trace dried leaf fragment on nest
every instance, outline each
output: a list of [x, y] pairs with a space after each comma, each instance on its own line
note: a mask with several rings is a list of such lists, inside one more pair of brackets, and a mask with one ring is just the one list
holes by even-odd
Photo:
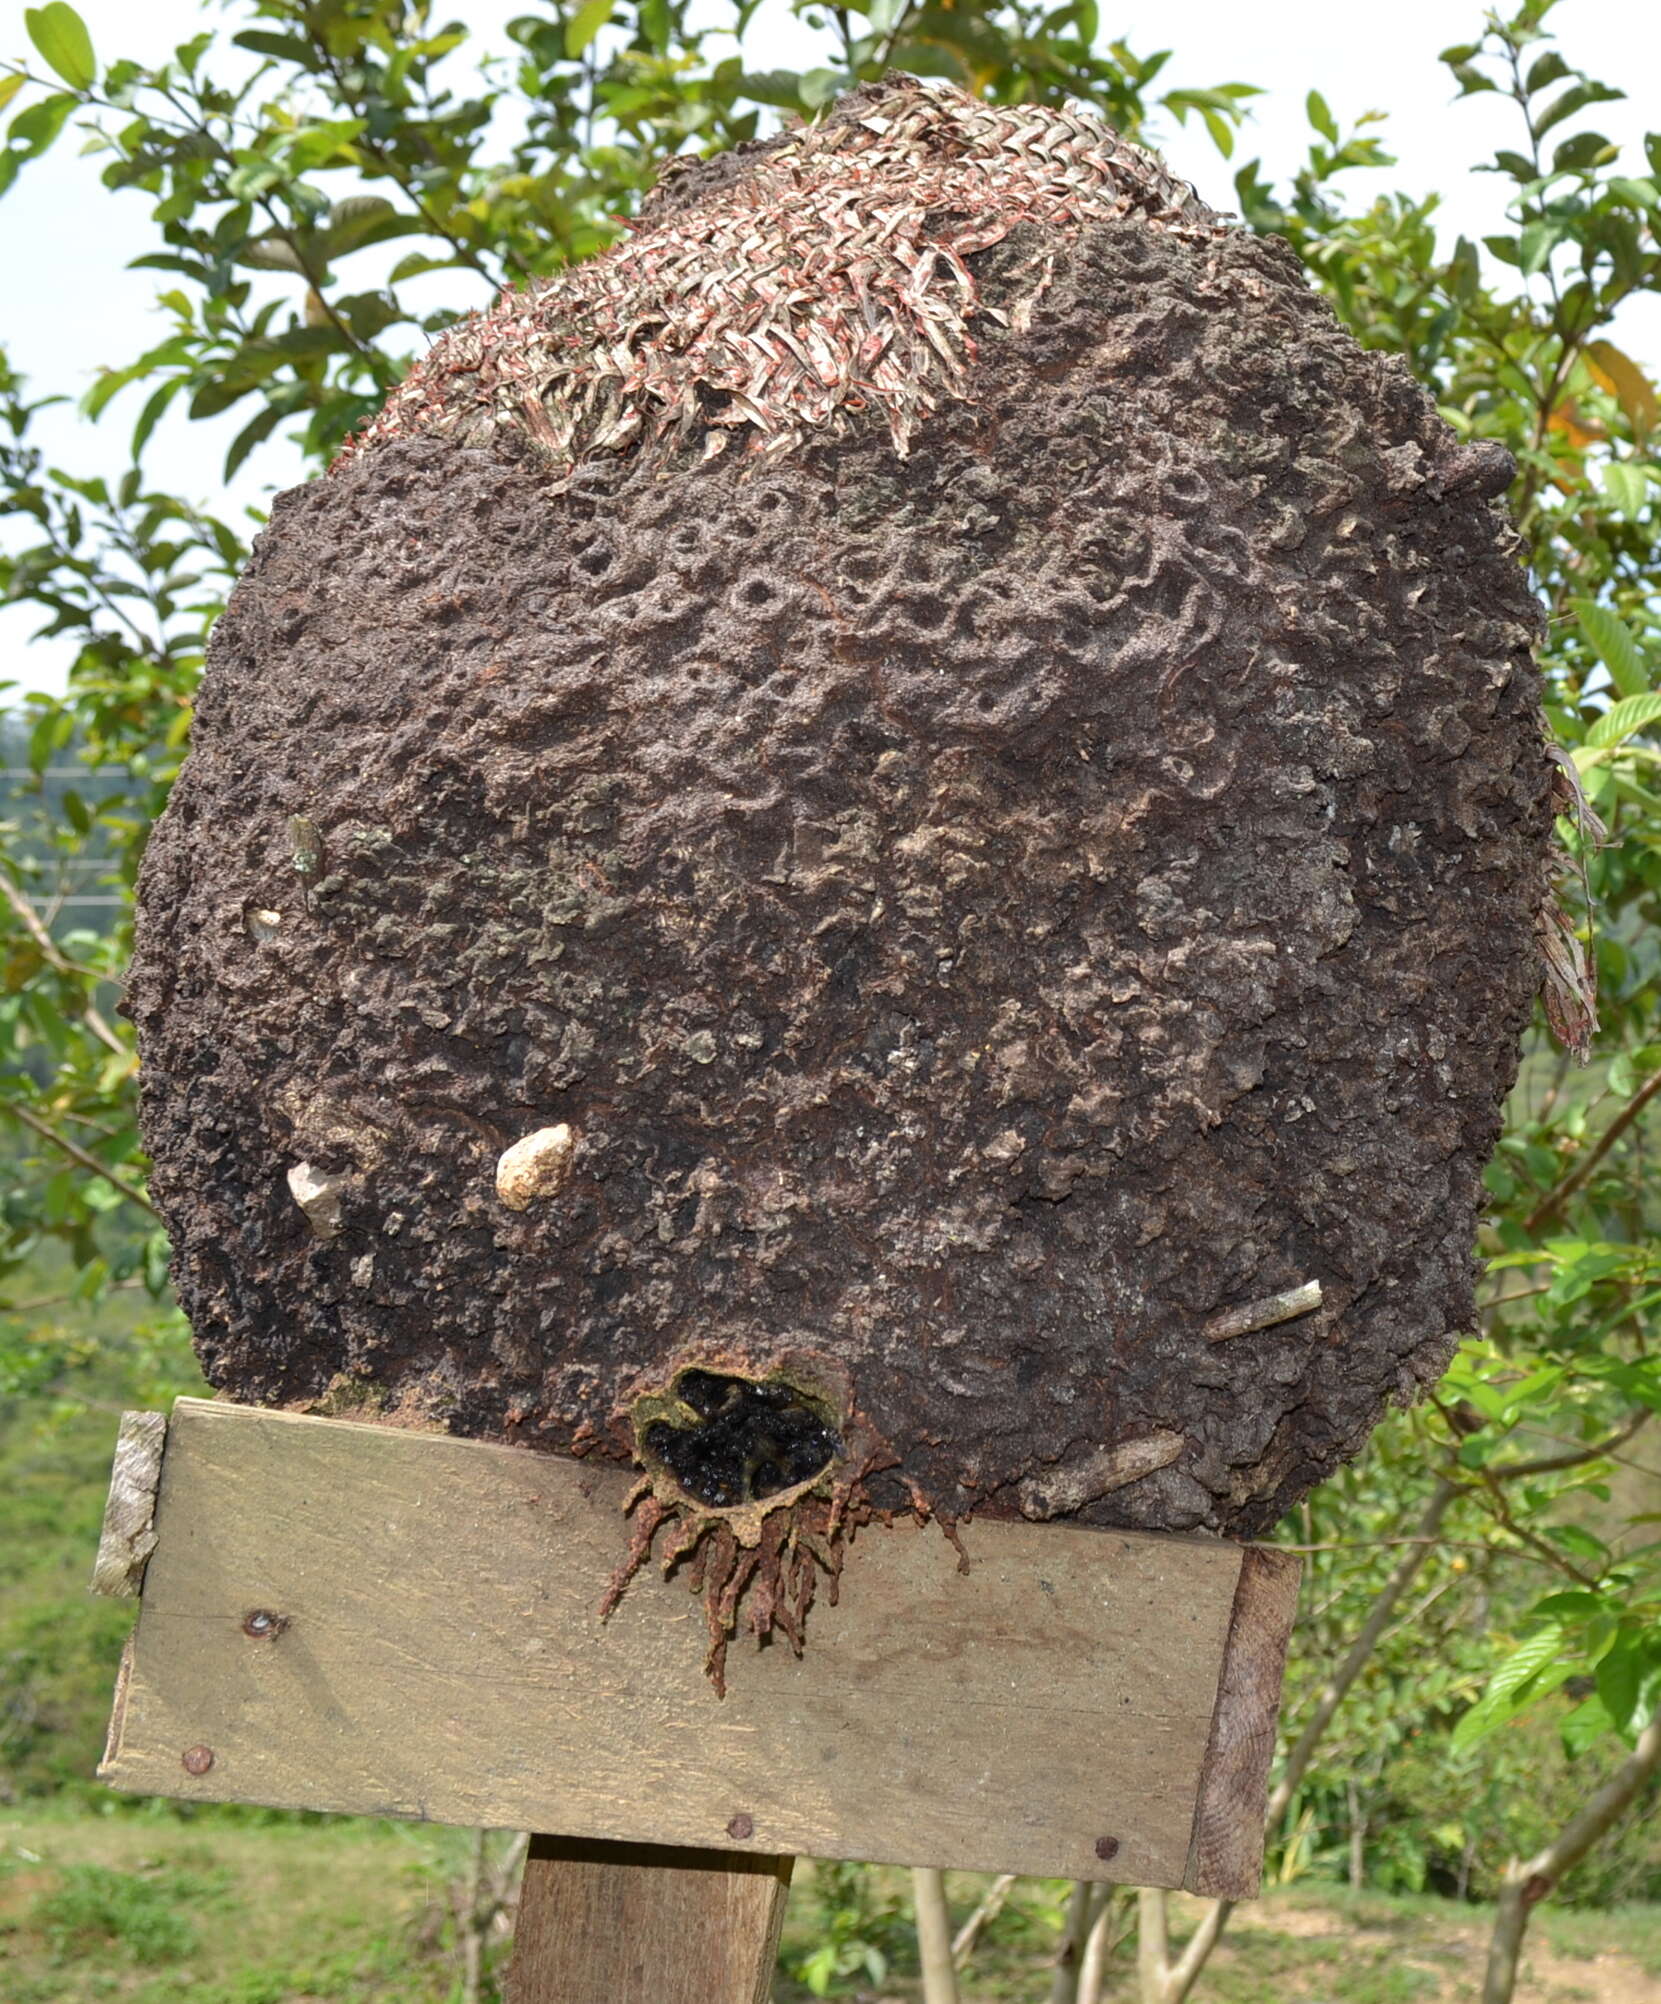
[[[449, 330], [342, 458], [379, 439], [429, 433], [480, 443], [504, 428], [523, 430], [566, 475], [586, 458], [695, 423], [701, 386], [719, 400], [703, 422], [751, 429], [750, 450], [768, 457], [876, 402], [902, 455], [922, 413], [966, 392], [965, 370], [976, 354], [969, 323], [983, 310], [966, 258], [997, 243], [1021, 222], [1068, 228], [1135, 215], [1152, 227], [1196, 237], [1221, 234], [1221, 220], [1152, 156], [1122, 140], [1087, 107], [988, 106], [947, 84], [894, 75], [871, 112], [810, 127], [756, 160], [716, 205], [655, 217], [651, 201], [623, 243], [527, 294], [504, 293], [490, 312]], [[1019, 301], [1010, 320], [1019, 329], [1030, 323], [1031, 302]], [[1050, 281], [1053, 258], [1038, 281], [1034, 301]]]
[[[1605, 844], [1608, 830], [1587, 800], [1574, 760], [1560, 745], [1546, 747], [1553, 764], [1551, 804], [1555, 813], [1575, 824], [1579, 854], [1571, 854], [1560, 840], [1553, 841], [1553, 867], [1537, 927], [1543, 964], [1541, 999], [1552, 1032], [1580, 1063], [1587, 1062], [1598, 1025], [1596, 967], [1593, 928], [1593, 904], [1586, 858]], [[1567, 908], [1568, 884], [1577, 876], [1586, 914], [1587, 937], [1583, 942]]]

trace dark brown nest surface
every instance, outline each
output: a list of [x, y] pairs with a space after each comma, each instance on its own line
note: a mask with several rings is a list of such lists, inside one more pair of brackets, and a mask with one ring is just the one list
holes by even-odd
[[[674, 181], [618, 252], [447, 336], [343, 466], [281, 500], [214, 638], [191, 758], [146, 858], [130, 1005], [142, 1037], [146, 1131], [184, 1299], [210, 1379], [248, 1401], [368, 1406], [465, 1433], [640, 1462], [651, 1476], [635, 1550], [671, 1515], [725, 1633], [743, 1592], [792, 1632], [850, 1517], [902, 1506], [1255, 1534], [1359, 1446], [1384, 1407], [1433, 1381], [1469, 1318], [1481, 1181], [1536, 985], [1551, 789], [1530, 650], [1538, 617], [1501, 510], [1505, 454], [1460, 443], [1398, 363], [1360, 350], [1279, 245], [1230, 228], [1083, 115], [993, 110], [897, 79], [855, 95], [829, 125]], [[1213, 1341], [1219, 1314], [1312, 1281], [1321, 1305], [1273, 1326]]]

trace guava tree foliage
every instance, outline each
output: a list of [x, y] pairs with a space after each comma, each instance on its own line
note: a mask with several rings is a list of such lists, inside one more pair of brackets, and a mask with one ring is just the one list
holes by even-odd
[[[133, 1121], [134, 1059], [116, 1004], [126, 925], [72, 925], [57, 900], [91, 865], [125, 888], [185, 746], [205, 634], [245, 553], [246, 530], [154, 488], [143, 465], [161, 419], [236, 417], [226, 469], [323, 465], [455, 313], [607, 246], [669, 154], [727, 148], [892, 67], [946, 77], [996, 100], [1083, 98], [1132, 135], [1196, 119], [1231, 153], [1252, 86], [1172, 86], [1176, 58], [1103, 39], [1095, 0], [1059, 5], [735, 0], [730, 12], [684, 0], [543, 0], [491, 51], [422, 0], [236, 0], [156, 69], [98, 51], [69, 4], [27, 10], [32, 57], [0, 68], [0, 101], [10, 109], [0, 194], [56, 143], [93, 148], [169, 319], [166, 338], [93, 384], [83, 408], [131, 431], [132, 470], [108, 483], [46, 464], [30, 437], [38, 393], [0, 365], [0, 505], [10, 519], [0, 585], [77, 653], [66, 698], [32, 699], [12, 723], [7, 762], [40, 774], [34, 800], [0, 801], [0, 1297], [52, 1241], [78, 1289], [164, 1282]], [[1360, 1717], [1382, 1716], [1361, 1796], [1389, 1797], [1389, 1750], [1429, 1733], [1472, 1762], [1492, 1729], [1533, 1705], [1600, 1774], [1639, 1747], [1661, 1691], [1655, 1512], [1661, 1371], [1650, 1349], [1661, 1306], [1660, 1030], [1661, 412], [1651, 374], [1622, 331], [1625, 302], [1661, 290], [1661, 134], [1634, 163], [1595, 130], [1597, 106], [1621, 93], [1577, 70], [1548, 31], [1558, 0], [1530, 0], [1442, 54], [1457, 93], [1508, 98], [1514, 137], [1490, 162], [1493, 230], [1477, 245], [1438, 234], [1435, 195], [1375, 194], [1356, 171], [1389, 165], [1381, 113], [1348, 128], [1312, 93], [1308, 162], [1284, 188], [1247, 163], [1235, 180], [1245, 223], [1284, 235], [1363, 343], [1402, 354], [1463, 434], [1503, 441], [1520, 464], [1512, 500], [1550, 627], [1543, 658], [1552, 724], [1586, 805], [1564, 821], [1566, 905], [1583, 938], [1594, 932], [1601, 1024], [1584, 1070], [1540, 1034], [1530, 1048], [1491, 1183], [1489, 1305], [1434, 1403], [1392, 1423], [1368, 1460], [1309, 1504], [1284, 1535], [1319, 1550], [1289, 1722], [1341, 1668], [1409, 1551], [1419, 1564], [1390, 1605], [1402, 1619], [1428, 1594], [1449, 1640], [1434, 1670], [1383, 1627], [1346, 1686]], [[1306, 1763], [1283, 1807], [1295, 1857], [1349, 1843], [1368, 1803]], [[51, 1382], [57, 1368], [27, 1318], [0, 1313], [0, 1382]], [[1534, 1841], [1497, 1801], [1459, 1883], [1494, 1882], [1507, 1847]], [[786, 25], [801, 69], [750, 67], [745, 43]]]

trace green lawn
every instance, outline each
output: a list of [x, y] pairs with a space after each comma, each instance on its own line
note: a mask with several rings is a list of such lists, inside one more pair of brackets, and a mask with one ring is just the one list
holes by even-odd
[[[453, 2004], [460, 1996], [451, 1902], [466, 1865], [468, 1834], [425, 1826], [178, 1811], [153, 1805], [61, 1803], [0, 1809], [0, 1998], [25, 2004]], [[1459, 2004], [1478, 1996], [1486, 1913], [1430, 1898], [1393, 1898], [1305, 1882], [1240, 1911], [1196, 1998], [1196, 2004]], [[904, 1909], [906, 1874], [865, 1875], [857, 1895], [852, 1874], [802, 1867], [792, 1894], [775, 2004], [804, 2004], [811, 1992], [788, 1972], [830, 1941], [852, 1965], [831, 1994], [872, 2004], [913, 2004], [920, 1992]], [[1661, 1908], [1605, 1914], [1541, 1913], [1519, 2004], [1661, 2004]], [[963, 2004], [1044, 2004], [1058, 1887], [1025, 1882], [984, 1938], [965, 1984]], [[966, 1873], [948, 1880], [955, 1916], [967, 1914], [986, 1883]], [[1135, 1992], [1123, 1953], [1109, 1997], [1127, 2004]], [[1178, 1933], [1193, 1904], [1177, 1902]], [[888, 1962], [861, 1963], [866, 1945]]]

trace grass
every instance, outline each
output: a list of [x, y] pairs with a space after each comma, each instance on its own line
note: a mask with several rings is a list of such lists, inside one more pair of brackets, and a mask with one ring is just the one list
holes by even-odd
[[456, 1991], [446, 1888], [460, 1869], [466, 1833], [346, 1820], [243, 1820], [233, 1815], [56, 1807], [0, 1812], [0, 1994], [11, 2004], [296, 2004], [447, 2004]]
[[[9, 2004], [453, 2004], [458, 1994], [448, 1892], [462, 1870], [467, 1834], [428, 1826], [61, 1802], [0, 1811], [0, 1996]], [[1393, 1897], [1304, 1881], [1240, 1912], [1203, 1979], [1194, 2004], [1471, 2004], [1478, 1992], [1488, 1915], [1430, 1897]], [[917, 2004], [920, 1992], [906, 1911], [907, 1875], [802, 1866], [792, 1893], [774, 2004], [806, 2004], [813, 1995], [798, 1973], [815, 1952], [836, 1944], [849, 1968], [828, 1994], [863, 2004]], [[1518, 2004], [1661, 2004], [1661, 1907], [1602, 1914], [1541, 1911], [1530, 1940], [1532, 1973]], [[984, 1939], [965, 1982], [963, 2004], [1043, 2004], [1061, 1889], [1050, 1882], [1024, 1882]], [[966, 1915], [986, 1883], [970, 1874], [949, 1875], [953, 1914]], [[1124, 1950], [1108, 1998], [1129, 2004], [1135, 1993]], [[1608, 1990], [1610, 1950], [1620, 1950], [1622, 1988]], [[1197, 1908], [1179, 1899], [1174, 1921], [1180, 1939]]]

